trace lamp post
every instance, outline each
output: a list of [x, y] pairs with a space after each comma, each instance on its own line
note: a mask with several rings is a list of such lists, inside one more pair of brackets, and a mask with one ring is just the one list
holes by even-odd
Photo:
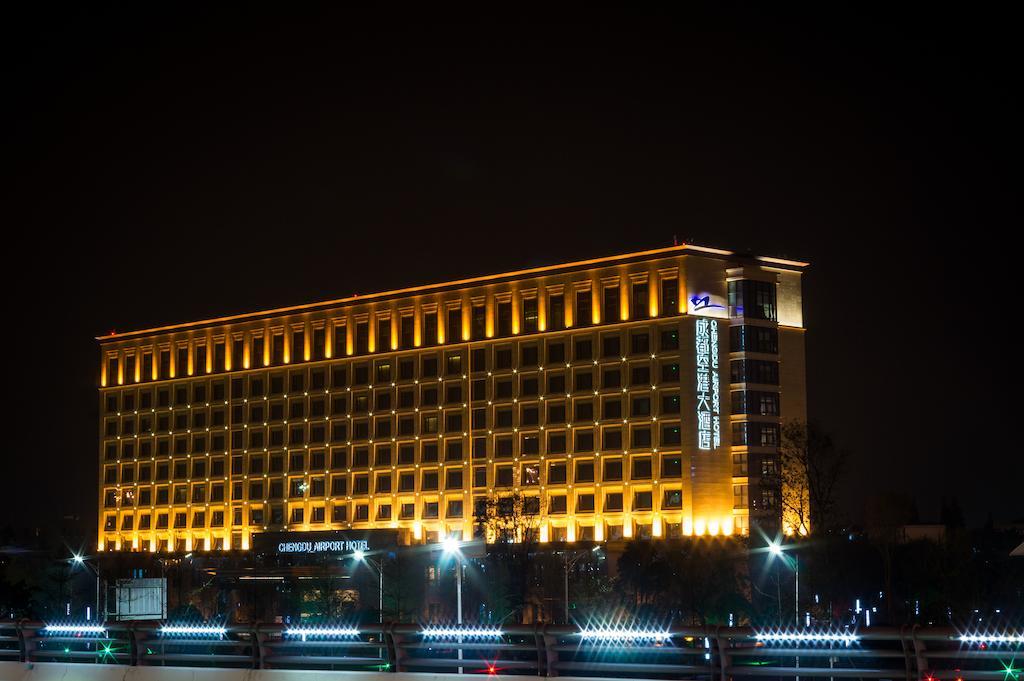
[[565, 623], [569, 624], [570, 615], [569, 596], [569, 573], [578, 561], [591, 553], [596, 553], [602, 548], [598, 545], [593, 547], [589, 552], [579, 552], [570, 559], [567, 553], [563, 554], [564, 574], [564, 601]]
[[77, 566], [84, 566], [88, 569], [92, 569], [95, 574], [95, 611], [97, 620], [101, 622], [105, 616], [105, 612], [101, 618], [100, 603], [101, 582], [100, 575], [100, 570], [98, 560], [90, 563], [86, 557], [79, 553], [75, 553], [69, 560], [73, 568]]
[[[783, 553], [787, 548], [792, 549], [796, 547], [790, 545], [789, 547], [783, 546], [780, 540], [769, 540], [768, 547], [770, 554], [774, 557], [778, 558], [785, 564], [794, 569], [794, 607], [795, 627], [799, 629], [800, 623], [799, 594], [799, 561], [798, 557], [794, 552], [791, 556], [787, 556]], [[795, 658], [795, 666], [798, 670], [800, 666], [800, 660], [798, 654]], [[794, 680], [799, 681], [800, 678], [798, 674]], [[781, 603], [780, 605], [780, 623], [781, 621]], [[793, 562], [790, 566], [790, 558]]]
[[353, 552], [352, 556], [356, 561], [364, 563], [378, 572], [378, 600], [379, 622], [383, 624], [383, 561], [374, 562], [367, 558], [366, 553], [362, 550], [357, 550]]
[[[454, 537], [450, 536], [445, 538], [442, 545], [445, 554], [454, 556], [456, 560], [456, 589], [457, 611], [457, 624], [461, 626], [463, 624], [462, 603], [462, 586], [464, 566], [463, 559], [460, 549], [461, 545], [460, 541]], [[462, 639], [461, 633], [458, 638], [459, 647], [458, 650], [458, 660], [463, 660]], [[463, 673], [463, 667], [459, 665], [458, 670], [459, 675]]]
[[[790, 556], [785, 555], [786, 548], [778, 541], [769, 541], [768, 546], [769, 551], [772, 556], [778, 558], [785, 564], [794, 569], [794, 595], [795, 617], [795, 626], [799, 627], [800, 621], [799, 598], [799, 578], [800, 570], [799, 557], [794, 553]], [[789, 563], [792, 559], [792, 564]]]

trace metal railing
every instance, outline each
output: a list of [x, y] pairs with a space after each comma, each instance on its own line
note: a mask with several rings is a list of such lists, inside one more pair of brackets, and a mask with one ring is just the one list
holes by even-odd
[[27, 621], [0, 621], [0, 660], [143, 666], [183, 666], [255, 669], [291, 669], [408, 672], [455, 672], [512, 675], [654, 679], [706, 679], [710, 681], [763, 677], [783, 678], [876, 679], [904, 679], [908, 681], [1024, 681], [1019, 667], [1024, 666], [1024, 636], [1019, 633], [967, 634], [946, 628], [868, 628], [857, 631], [759, 630], [747, 627], [726, 628], [674, 627], [663, 629], [589, 628], [549, 625], [505, 625], [500, 628], [426, 627], [410, 624], [377, 624], [350, 628], [294, 627], [276, 624], [170, 626], [155, 622], [114, 622], [99, 626], [59, 625]]

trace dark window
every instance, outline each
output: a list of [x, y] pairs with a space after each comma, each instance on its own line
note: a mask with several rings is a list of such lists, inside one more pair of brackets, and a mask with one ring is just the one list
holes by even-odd
[[730, 327], [730, 352], [754, 352], [774, 354], [778, 354], [778, 332], [776, 328], [757, 326], [743, 325]]
[[481, 340], [485, 338], [486, 334], [486, 305], [474, 305], [472, 309], [471, 332], [471, 336], [473, 340]]
[[679, 301], [678, 296], [679, 292], [678, 279], [673, 278], [671, 279], [662, 279], [661, 284], [661, 292], [660, 313], [663, 317], [677, 314], [679, 310]]
[[565, 325], [565, 321], [564, 298], [562, 294], [548, 296], [548, 315], [547, 324], [548, 330], [556, 331], [564, 329]]
[[775, 361], [757, 360], [731, 360], [731, 383], [754, 383], [770, 385], [779, 385], [779, 363]]
[[436, 312], [426, 312], [423, 317], [423, 331], [422, 346], [429, 346], [436, 345], [438, 334], [438, 321]]
[[415, 318], [411, 315], [401, 316], [400, 323], [400, 347], [403, 349], [409, 349], [413, 347], [415, 342]]
[[575, 326], [587, 326], [593, 323], [592, 310], [592, 298], [590, 289], [576, 291], [575, 322]]
[[462, 341], [462, 311], [461, 306], [447, 309], [446, 343], [457, 343]]
[[603, 320], [607, 323], [612, 323], [620, 321], [620, 289], [618, 284], [612, 286], [608, 286], [603, 289]]
[[511, 300], [497, 303], [497, 334], [500, 336], [508, 336], [512, 334], [512, 309]]
[[732, 414], [746, 414], [768, 416], [780, 416], [780, 405], [779, 394], [775, 392], [759, 391], [732, 391]]
[[536, 333], [538, 330], [538, 302], [536, 298], [527, 298], [522, 301], [523, 307], [523, 333]]
[[756, 319], [761, 319], [773, 321], [777, 320], [776, 295], [776, 288], [775, 283], [751, 280], [729, 281], [728, 290], [730, 316], [741, 316]]
[[754, 422], [739, 422], [732, 425], [733, 446], [750, 446], [773, 447], [779, 445], [779, 424]]
[[650, 311], [648, 291], [648, 282], [634, 282], [632, 286], [632, 293], [631, 314], [633, 319], [641, 319], [650, 317]]

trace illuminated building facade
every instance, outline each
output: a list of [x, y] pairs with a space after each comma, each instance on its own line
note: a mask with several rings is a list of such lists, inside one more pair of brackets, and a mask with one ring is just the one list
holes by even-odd
[[542, 542], [746, 533], [753, 521], [777, 526], [781, 519], [778, 465], [780, 420], [805, 418], [801, 263], [688, 245], [680, 246], [100, 337], [99, 549], [121, 551], [189, 551], [248, 550], [255, 532], [396, 529], [403, 544], [474, 534], [474, 510], [487, 496], [521, 494], [539, 509]]

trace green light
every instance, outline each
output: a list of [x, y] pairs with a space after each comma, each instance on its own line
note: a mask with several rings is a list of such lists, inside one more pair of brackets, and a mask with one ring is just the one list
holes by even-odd
[[1009, 664], [1000, 662], [1002, 663], [1004, 668], [1004, 681], [1010, 681], [1008, 680], [1018, 681], [1020, 678], [1022, 670], [1019, 668], [1014, 667], [1014, 659]]

